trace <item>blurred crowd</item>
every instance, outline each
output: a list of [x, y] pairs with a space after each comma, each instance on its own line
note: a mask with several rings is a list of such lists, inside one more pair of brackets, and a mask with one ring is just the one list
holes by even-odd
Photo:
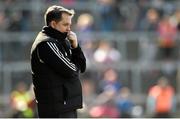
[[[176, 0], [170, 1], [172, 0], [113, 0], [95, 0], [97, 1], [86, 0], [87, 4], [96, 6], [96, 8], [92, 7], [90, 10], [74, 8], [77, 12], [76, 18], [77, 24], [77, 30], [84, 31], [84, 32], [91, 31], [153, 31], [158, 30], [162, 23], [171, 25], [168, 27], [175, 27], [178, 25], [180, 17], [180, 11], [178, 7], [179, 2]], [[60, 4], [66, 6], [74, 6], [79, 3], [86, 3], [82, 0], [47, 0], [36, 2], [33, 0], [1, 0], [2, 6], [0, 13], [0, 31], [20, 31], [39, 30], [43, 24], [42, 20], [43, 20], [42, 16], [37, 17], [36, 15], [43, 15], [43, 13], [35, 13], [39, 10], [31, 10], [34, 9], [32, 5], [37, 4], [37, 6], [55, 4]], [[40, 8], [39, 12], [43, 12], [42, 11], [47, 8]], [[13, 6], [18, 5], [13, 10]]]
[[[177, 109], [177, 103], [176, 99], [175, 88], [169, 83], [169, 79], [165, 77], [160, 77], [154, 85], [150, 86], [147, 92], [147, 97], [143, 99], [144, 104], [140, 103], [138, 105], [134, 99], [132, 91], [129, 87], [122, 84], [119, 79], [119, 76], [116, 70], [111, 68], [104, 71], [102, 77], [98, 81], [94, 79], [82, 79], [83, 97], [83, 108], [78, 110], [78, 117], [87, 118], [87, 117], [100, 118], [137, 118], [148, 117], [165, 118], [177, 117], [175, 116]], [[17, 84], [13, 90], [10, 95], [10, 106], [8, 112], [6, 116], [13, 118], [32, 118], [37, 117], [37, 111], [32, 85], [28, 86], [25, 82], [21, 82], [17, 83]]]
[[[78, 33], [78, 37], [86, 56], [88, 69], [86, 73], [81, 76], [84, 96], [84, 108], [78, 111], [80, 117], [124, 117], [128, 118], [133, 117], [173, 117], [177, 111], [178, 105], [176, 96], [177, 90], [175, 78], [178, 77], [178, 69], [174, 68], [171, 61], [179, 60], [180, 56], [180, 49], [178, 45], [179, 41], [178, 33], [180, 29], [180, 10], [179, 6], [180, 2], [177, 0], [101, 0], [92, 1], [94, 0], [46, 0], [42, 1], [38, 0], [0, 0], [0, 33], [9, 32], [36, 32], [40, 30], [44, 24], [43, 11], [47, 8], [37, 8], [37, 6], [56, 4], [61, 5], [75, 9], [76, 13], [73, 23], [72, 29]], [[118, 47], [116, 42], [109, 40], [105, 37], [102, 39], [97, 39], [90, 34], [95, 32], [99, 33], [120, 32], [131, 32], [152, 32], [157, 34], [157, 44], [153, 45], [142, 42], [139, 47], [150, 49], [148, 50], [141, 51], [144, 55], [138, 58], [141, 62], [147, 58], [149, 62], [158, 61], [166, 61], [163, 70], [159, 71], [155, 69], [149, 72], [145, 71], [142, 74], [143, 91], [146, 95], [143, 102], [137, 101], [133, 95], [134, 91], [131, 86], [132, 79], [128, 77], [126, 79], [122, 78], [122, 72], [112, 66], [119, 64], [122, 60], [129, 60], [124, 58]], [[23, 82], [19, 82], [16, 87], [13, 88], [10, 98], [10, 110], [9, 114], [12, 117], [36, 117], [36, 109], [31, 88], [31, 84], [27, 84]], [[25, 47], [30, 47], [32, 42], [28, 43], [28, 44], [12, 42], [12, 43], [0, 48], [7, 50], [8, 54], [4, 55], [0, 55], [0, 60], [9, 61], [16, 61], [29, 60], [29, 56], [23, 54], [28, 54], [30, 50], [21, 50]], [[95, 5], [90, 9], [80, 9], [76, 8], [77, 4], [87, 2], [86, 6]], [[90, 67], [94, 62], [109, 67], [101, 70], [97, 67], [92, 68]], [[13, 52], [15, 50], [21, 54], [22, 52], [22, 57]], [[33, 4], [37, 4], [35, 9], [33, 8]], [[133, 75], [132, 74], [127, 71], [127, 75]], [[27, 4], [27, 8], [23, 6]], [[157, 48], [157, 51], [153, 51]]]

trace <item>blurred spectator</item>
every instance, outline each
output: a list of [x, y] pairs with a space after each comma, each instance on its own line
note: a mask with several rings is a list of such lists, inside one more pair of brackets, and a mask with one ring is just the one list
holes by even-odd
[[107, 89], [105, 90], [95, 98], [94, 103], [94, 104], [90, 110], [89, 109], [89, 113], [90, 117], [97, 118], [115, 118], [119, 117], [119, 113], [118, 110], [115, 105], [114, 100], [116, 94], [116, 90], [112, 87], [107, 87], [109, 88], [105, 88]]
[[100, 30], [103, 31], [111, 31], [115, 30], [115, 26], [116, 26], [118, 22], [114, 22], [114, 21], [118, 21], [118, 19], [120, 15], [117, 4], [116, 5], [116, 0], [99, 0], [97, 1], [98, 7], [98, 11], [100, 15], [101, 20], [100, 20], [99, 24], [100, 26]]
[[178, 24], [174, 24], [174, 20], [173, 22], [170, 16], [165, 16], [160, 22], [158, 27], [159, 39], [159, 44], [160, 54], [162, 59], [170, 59], [168, 58], [172, 59], [172, 56], [175, 48], [176, 38], [177, 31], [177, 27], [176, 25]]
[[80, 14], [80, 15], [77, 20], [76, 27], [76, 31], [78, 32], [78, 36], [80, 44], [82, 44], [82, 48], [87, 59], [87, 67], [89, 67], [90, 63], [93, 59], [93, 55], [94, 49], [93, 43], [94, 39], [92, 35], [91, 34], [91, 33], [93, 30], [94, 17], [89, 13], [84, 13]]
[[10, 97], [11, 101], [10, 104], [11, 102], [12, 112], [13, 110], [12, 115], [12, 117], [15, 118], [25, 118], [30, 117], [30, 118], [34, 117], [34, 113], [31, 107], [30, 106], [31, 102], [32, 103], [33, 98], [31, 96], [33, 95], [30, 95], [29, 91], [27, 89], [27, 85], [23, 82], [19, 82], [16, 89], [13, 91], [12, 92]]
[[113, 69], [107, 69], [103, 74], [103, 78], [100, 82], [99, 87], [101, 91], [99, 94], [100, 95], [95, 96], [88, 108], [89, 110], [89, 115], [90, 117], [101, 118], [105, 118], [103, 117], [110, 118], [114, 118], [119, 117], [119, 112], [115, 105], [115, 102], [114, 102], [117, 91], [121, 88], [121, 85], [118, 80], [118, 76], [117, 72]]
[[100, 82], [99, 86], [101, 91], [105, 91], [111, 89], [112, 88], [115, 92], [116, 93], [119, 91], [122, 85], [119, 80], [118, 78], [119, 78], [117, 71], [111, 68], [108, 69], [104, 71], [106, 72], [103, 73], [103, 77], [101, 81]]
[[93, 16], [91, 14], [87, 13], [84, 13], [80, 15], [77, 20], [77, 24], [76, 27], [77, 31], [82, 32], [88, 32], [93, 30], [92, 27], [94, 20]]
[[153, 31], [155, 31], [157, 29], [159, 20], [159, 14], [157, 10], [153, 8], [150, 9], [149, 8], [146, 14], [145, 18], [142, 19], [139, 26], [140, 28], [140, 30]]
[[92, 15], [88, 13], [83, 13], [82, 15], [81, 13], [77, 20], [76, 29], [76, 30], [79, 34], [79, 39], [80, 43], [86, 44], [85, 43], [92, 40], [92, 37], [90, 33], [93, 31], [93, 27], [94, 19]]
[[132, 101], [130, 96], [131, 94], [130, 89], [128, 87], [124, 87], [119, 91], [119, 95], [118, 93], [116, 100], [115, 98], [116, 102], [116, 104], [118, 109], [120, 113], [120, 117], [123, 118], [131, 118], [132, 116], [132, 110], [134, 105], [133, 101]]
[[154, 115], [156, 117], [162, 118], [166, 118], [169, 117], [170, 119], [172, 113], [175, 112], [176, 105], [175, 102], [176, 102], [175, 99], [175, 95], [174, 88], [169, 84], [167, 79], [164, 77], [162, 77], [158, 80], [157, 85], [152, 86], [149, 91], [147, 101], [147, 109], [148, 113], [150, 113]]
[[30, 30], [31, 25], [30, 21], [31, 23], [30, 16], [30, 11], [25, 10], [21, 10], [23, 11], [15, 12], [10, 16], [11, 21], [10, 19], [9, 25], [7, 29], [7, 30], [12, 31], [26, 31]]
[[103, 40], [101, 41], [100, 42], [98, 47], [95, 51], [94, 54], [94, 60], [99, 63], [107, 63], [111, 64], [112, 63], [119, 62], [121, 57], [121, 55], [119, 51], [114, 48], [107, 42]]

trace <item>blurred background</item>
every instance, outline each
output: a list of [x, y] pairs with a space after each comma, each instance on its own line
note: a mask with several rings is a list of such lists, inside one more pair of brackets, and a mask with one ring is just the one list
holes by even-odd
[[32, 43], [38, 33], [44, 25], [44, 20], [43, 16], [47, 8], [51, 5], [61, 5], [70, 9], [74, 9], [76, 13], [73, 20], [72, 30], [77, 33], [79, 42], [81, 45], [87, 59], [87, 71], [81, 77], [84, 99], [84, 108], [77, 111], [80, 117], [180, 117], [180, 33], [180, 0], [0, 0], [0, 117], [37, 117], [36, 107], [32, 90], [31, 80], [30, 59], [30, 51]]

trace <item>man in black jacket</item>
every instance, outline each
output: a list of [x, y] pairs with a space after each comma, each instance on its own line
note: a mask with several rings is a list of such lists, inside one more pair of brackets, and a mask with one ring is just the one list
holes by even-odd
[[69, 117], [76, 118], [78, 113], [76, 112], [78, 108], [82, 108], [82, 89], [81, 84], [79, 78], [79, 72], [83, 73], [86, 68], [86, 60], [82, 51], [78, 43], [77, 38], [75, 33], [71, 31], [71, 20], [74, 14], [74, 10], [69, 10], [63, 7], [54, 5], [48, 8], [44, 16], [45, 20], [46, 27], [45, 25], [40, 33], [39, 33], [34, 42], [31, 49], [31, 63], [32, 77], [34, 88], [35, 95], [38, 109], [38, 113], [39, 117], [57, 117], [55, 118], [61, 117], [65, 118]]

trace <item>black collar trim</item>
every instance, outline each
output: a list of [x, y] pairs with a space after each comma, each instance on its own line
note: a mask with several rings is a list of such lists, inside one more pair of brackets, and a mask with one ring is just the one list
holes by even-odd
[[53, 38], [57, 39], [59, 41], [64, 41], [66, 39], [67, 35], [67, 33], [63, 33], [49, 26], [44, 26], [42, 30], [42, 32]]

